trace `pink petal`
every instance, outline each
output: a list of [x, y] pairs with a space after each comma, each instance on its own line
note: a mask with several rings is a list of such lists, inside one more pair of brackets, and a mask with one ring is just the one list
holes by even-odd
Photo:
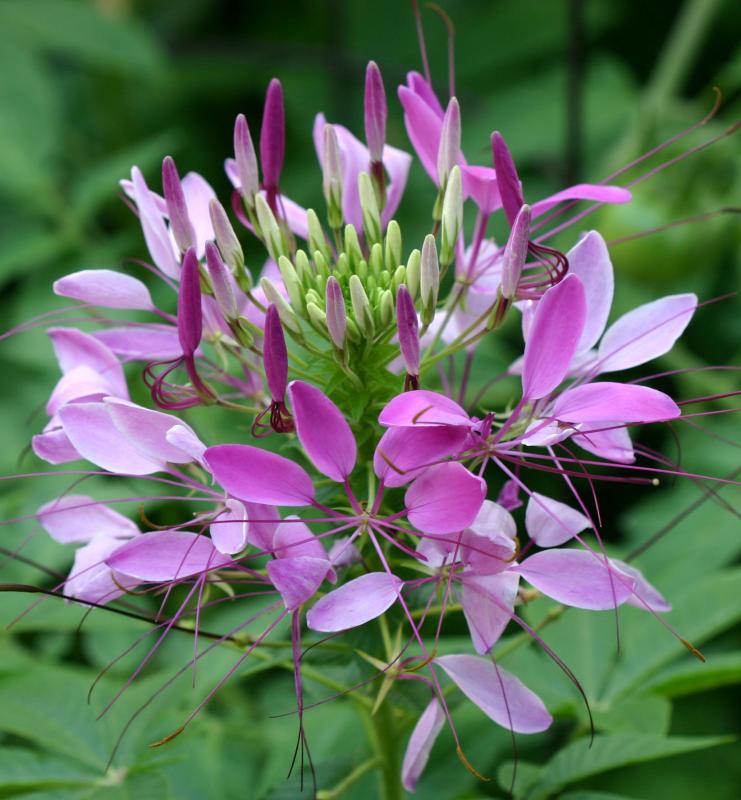
[[425, 390], [416, 390], [402, 393], [393, 398], [384, 408], [379, 415], [380, 424], [386, 426], [437, 426], [448, 425], [474, 427], [475, 423], [470, 418], [466, 411], [459, 405], [444, 395]]
[[528, 558], [519, 565], [511, 567], [542, 593], [566, 605], [593, 610], [607, 610], [626, 602], [633, 592], [635, 584], [633, 579], [619, 570], [612, 562], [606, 563], [604, 556], [586, 550], [566, 549], [554, 549], [540, 552]]
[[164, 467], [164, 460], [155, 460], [141, 453], [133, 447], [128, 438], [116, 428], [104, 403], [74, 403], [60, 409], [59, 416], [66, 434], [80, 456], [109, 472], [136, 475], [144, 475], [159, 471]]
[[584, 287], [576, 275], [568, 275], [561, 281], [547, 290], [538, 304], [525, 347], [522, 377], [523, 397], [533, 401], [549, 394], [563, 381], [583, 331], [586, 315], [586, 301]]
[[407, 87], [401, 86], [398, 90], [399, 99], [404, 109], [404, 120], [408, 136], [422, 165], [436, 185], [438, 181], [437, 170], [437, 157], [442, 127], [442, 115], [438, 115], [423, 98]]
[[671, 419], [681, 416], [680, 409], [668, 395], [646, 386], [608, 382], [599, 382], [584, 385], [568, 390], [558, 397], [551, 413], [554, 418], [564, 422], [577, 423], [607, 423], [617, 421], [624, 423], [646, 423]]
[[263, 552], [272, 552], [274, 536], [281, 519], [278, 509], [273, 506], [256, 503], [246, 503], [245, 506], [249, 520], [248, 533], [248, 542]]
[[613, 564], [635, 581], [634, 593], [629, 596], [626, 603], [646, 611], [646, 605], [650, 610], [659, 613], [671, 612], [672, 606], [660, 592], [651, 584], [647, 580], [638, 569], [618, 559], [612, 559]]
[[608, 328], [599, 346], [597, 366], [600, 372], [605, 372], [626, 369], [649, 361], [668, 352], [688, 325], [697, 307], [697, 297], [692, 293], [668, 296], [636, 308], [622, 316]]
[[57, 429], [50, 430], [32, 437], [31, 445], [34, 452], [38, 457], [52, 464], [62, 464], [82, 458], [70, 441], [62, 427]]
[[530, 497], [526, 510], [525, 523], [528, 534], [532, 540], [542, 547], [552, 547], [560, 545], [570, 540], [579, 533], [591, 527], [589, 519], [583, 514], [570, 506], [537, 493], [533, 493]]
[[603, 429], [596, 429], [590, 430], [589, 427], [573, 436], [573, 441], [582, 448], [602, 458], [619, 463], [631, 464], [636, 460], [632, 443], [628, 429], [617, 423], [605, 423]]
[[322, 391], [311, 385], [300, 381], [292, 381], [288, 388], [288, 394], [292, 409], [297, 435], [305, 452], [317, 469], [332, 480], [343, 482], [354, 469], [357, 454], [355, 439], [351, 430], [341, 411]]
[[128, 275], [108, 269], [81, 270], [65, 276], [54, 282], [53, 287], [55, 294], [106, 308], [141, 310], [152, 310], [153, 303], [148, 289], [144, 283]]
[[524, 685], [519, 679], [487, 659], [470, 655], [449, 655], [436, 658], [434, 663], [440, 665], [462, 692], [489, 717], [503, 727], [519, 733], [535, 733], [548, 729], [553, 719], [538, 696]]
[[227, 499], [224, 504], [226, 509], [214, 519], [209, 529], [211, 539], [215, 548], [222, 554], [233, 554], [242, 551], [247, 543], [248, 519], [247, 512], [244, 505], [237, 500]]
[[139, 534], [137, 526], [129, 519], [116, 511], [86, 495], [66, 495], [49, 502], [39, 508], [36, 515], [39, 522], [51, 537], [60, 543], [83, 542], [89, 541], [96, 536], [106, 536], [110, 538], [123, 539], [130, 538]]
[[246, 445], [219, 445], [206, 449], [204, 457], [216, 480], [230, 494], [242, 500], [269, 505], [302, 506], [310, 504], [314, 496], [314, 487], [308, 474], [298, 465], [286, 458], [262, 449]]
[[314, 534], [305, 523], [294, 516], [288, 516], [286, 520], [277, 526], [274, 536], [272, 549], [277, 559], [305, 557], [328, 560], [328, 556], [321, 542]]
[[112, 569], [143, 582], [152, 583], [160, 583], [183, 579], [230, 565], [232, 561], [228, 556], [218, 552], [208, 537], [184, 531], [159, 531], [142, 535], [124, 545], [107, 558], [106, 562]]
[[90, 543], [76, 550], [73, 565], [64, 587], [64, 596], [86, 603], [105, 604], [123, 595], [125, 589], [133, 588], [139, 583], [137, 579], [113, 571], [105, 561], [122, 546], [122, 542], [115, 538], [104, 536], [96, 536]]
[[195, 245], [197, 253], [200, 259], [204, 255], [206, 242], [214, 239], [215, 237], [210, 217], [209, 204], [212, 199], [216, 199], [216, 193], [210, 185], [199, 173], [189, 172], [182, 180], [182, 187], [187, 207], [188, 217], [192, 225], [195, 236]]
[[330, 565], [328, 560], [302, 556], [274, 560], [267, 563], [267, 571], [271, 582], [281, 595], [287, 609], [293, 611], [313, 596], [327, 575]]
[[383, 151], [383, 163], [388, 175], [388, 183], [386, 191], [386, 203], [381, 213], [382, 224], [386, 226], [398, 208], [405, 189], [412, 161], [412, 157], [409, 153], [386, 144]]
[[631, 201], [632, 195], [629, 190], [618, 186], [586, 184], [577, 184], [554, 194], [532, 205], [532, 218], [542, 215], [559, 203], [568, 200], [591, 200], [599, 203], [612, 204], [623, 204]]
[[384, 572], [371, 572], [354, 579], [320, 599], [307, 614], [307, 626], [313, 630], [325, 632], [334, 632], [356, 627], [376, 618], [385, 612], [398, 598], [403, 582], [395, 576]]
[[455, 456], [461, 451], [468, 436], [467, 428], [455, 426], [432, 426], [430, 427], [399, 427], [389, 428], [380, 439], [374, 454], [374, 470], [377, 476], [383, 480], [386, 486], [393, 487], [404, 485], [417, 477], [422, 470], [450, 456]]
[[519, 583], [519, 575], [511, 572], [505, 572], [495, 575], [473, 575], [463, 574], [462, 603], [464, 614], [471, 634], [472, 642], [476, 651], [482, 655], [488, 653], [502, 635], [514, 612], [514, 605]]
[[442, 534], [451, 533], [465, 529], [475, 520], [486, 495], [486, 483], [457, 462], [449, 462], [428, 468], [424, 473], [414, 481], [406, 493], [405, 498], [409, 522], [422, 532], [434, 534]]
[[95, 400], [100, 400], [104, 397], [111, 394], [112, 389], [110, 384], [104, 377], [88, 366], [80, 365], [65, 373], [54, 388], [46, 406], [46, 413], [52, 418], [60, 408], [71, 402], [84, 399]]
[[163, 216], [163, 209], [157, 205], [157, 195], [150, 191], [138, 167], [132, 167], [132, 182], [133, 198], [136, 204], [146, 244], [155, 265], [166, 275], [172, 278], [177, 278], [179, 274], [179, 262], [176, 256], [174, 243], [165, 224]]
[[596, 343], [604, 330], [612, 303], [614, 287], [614, 278], [612, 265], [606, 243], [600, 234], [595, 231], [590, 231], [567, 254], [569, 265], [569, 273], [579, 277], [585, 290], [586, 304], [586, 320], [576, 351], [581, 354], [591, 349]]
[[190, 454], [170, 442], [167, 437], [168, 432], [177, 425], [185, 428], [195, 436], [191, 429], [173, 415], [145, 408], [130, 402], [109, 397], [105, 399], [105, 404], [116, 428], [123, 434], [137, 451], [156, 462], [169, 462], [177, 464], [185, 464], [193, 460]]
[[434, 696], [431, 701], [417, 722], [408, 742], [402, 765], [402, 786], [409, 792], [414, 792], [418, 781], [428, 762], [431, 750], [445, 722], [445, 715], [438, 699]]
[[112, 388], [112, 393], [120, 397], [128, 398], [128, 390], [122, 367], [115, 355], [106, 345], [95, 337], [82, 331], [71, 328], [49, 328], [48, 333], [52, 341], [56, 357], [62, 371], [66, 373], [79, 366], [89, 367], [103, 377]]
[[116, 327], [99, 330], [94, 333], [94, 338], [105, 345], [125, 362], [134, 361], [169, 361], [179, 358], [182, 353], [182, 349], [179, 340], [177, 330], [174, 326], [153, 324], [124, 327]]
[[501, 572], [514, 557], [516, 550], [516, 525], [513, 517], [507, 510], [497, 503], [485, 500], [475, 519], [463, 536], [461, 553], [463, 561], [472, 569], [480, 573], [492, 573]]
[[433, 111], [441, 120], [444, 115], [444, 110], [439, 100], [432, 87], [422, 74], [416, 71], [411, 71], [407, 73], [407, 82], [409, 89], [419, 96]]
[[483, 214], [490, 214], [503, 206], [496, 179], [496, 172], [492, 167], [469, 165], [463, 165], [461, 169], [463, 190], [466, 197], [471, 197]]
[[190, 461], [194, 461], [202, 464], [206, 446], [196, 435], [190, 428], [183, 423], [178, 423], [168, 430], [165, 435], [166, 441], [175, 448], [188, 456]]

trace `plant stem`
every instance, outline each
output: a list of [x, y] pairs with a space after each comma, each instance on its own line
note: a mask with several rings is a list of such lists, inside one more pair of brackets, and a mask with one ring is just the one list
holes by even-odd
[[374, 715], [365, 713], [363, 715], [378, 760], [379, 774], [379, 800], [402, 800], [403, 796], [401, 781], [401, 761], [399, 744], [392, 706], [386, 701], [381, 704]]

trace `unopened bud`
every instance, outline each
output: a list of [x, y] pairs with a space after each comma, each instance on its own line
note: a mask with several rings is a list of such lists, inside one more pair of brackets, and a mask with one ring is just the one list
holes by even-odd
[[304, 302], [303, 298], [304, 294], [297, 273], [293, 265], [287, 257], [281, 256], [278, 260], [278, 267], [291, 304], [294, 310], [298, 313], [303, 312]]
[[386, 268], [391, 271], [395, 270], [401, 262], [402, 243], [402, 239], [400, 227], [396, 220], [391, 220], [388, 224], [386, 232], [384, 259]]
[[456, 165], [450, 172], [446, 186], [442, 209], [441, 222], [441, 239], [440, 262], [446, 268], [454, 259], [457, 239], [462, 228], [463, 218], [463, 203], [460, 168]]
[[344, 252], [348, 257], [350, 265], [353, 267], [363, 258], [363, 255], [357, 231], [353, 224], [347, 224], [344, 229]]
[[399, 287], [406, 282], [406, 267], [402, 265], [398, 266], [393, 275], [391, 284], [394, 292], [398, 291]]
[[305, 289], [310, 287], [314, 281], [315, 275], [311, 267], [309, 259], [306, 253], [302, 248], [296, 251], [295, 260], [295, 266], [297, 274], [303, 288]]
[[392, 325], [394, 318], [394, 305], [393, 294], [391, 290], [387, 289], [381, 293], [379, 303], [378, 302], [380, 324], [384, 329]]
[[319, 251], [328, 263], [332, 258], [332, 254], [327, 242], [325, 235], [318, 217], [316, 213], [313, 209], [307, 209], [308, 240], [309, 252], [313, 253]]
[[278, 79], [272, 79], [267, 90], [260, 135], [260, 156], [264, 185], [268, 192], [269, 197], [273, 196], [278, 187], [284, 160], [285, 148], [285, 117], [282, 85]]
[[380, 212], [377, 199], [370, 176], [367, 172], [361, 172], [358, 177], [358, 189], [364, 229], [367, 241], [371, 244], [381, 241], [382, 237]]
[[212, 242], [207, 242], [205, 247], [207, 268], [211, 281], [214, 297], [222, 314], [227, 321], [235, 320], [239, 314], [230, 271], [222, 259], [218, 249]]
[[192, 358], [200, 343], [202, 335], [202, 319], [201, 296], [199, 263], [194, 248], [189, 248], [185, 254], [182, 266], [178, 296], [177, 321], [177, 328], [180, 345], [184, 356]]
[[399, 345], [408, 375], [418, 376], [420, 367], [420, 351], [418, 318], [413, 299], [406, 286], [401, 286], [397, 294], [396, 310]]
[[519, 211], [513, 223], [509, 238], [504, 250], [502, 267], [501, 288], [502, 296], [509, 300], [515, 299], [517, 289], [527, 256], [530, 229], [531, 211], [530, 206], [524, 204]]
[[272, 303], [268, 308], [266, 313], [263, 346], [263, 363], [269, 390], [272, 399], [276, 402], [283, 402], [287, 385], [288, 367], [288, 359], [286, 343], [281, 323], [280, 310]]
[[269, 303], [275, 306], [280, 317], [281, 322], [285, 327], [294, 332], [300, 334], [301, 330], [296, 316], [290, 305], [272, 282], [268, 278], [264, 277], [260, 279], [260, 284]]
[[331, 340], [338, 349], [343, 350], [347, 329], [347, 316], [345, 303], [341, 286], [335, 277], [331, 276], [327, 281], [325, 295], [326, 321], [327, 327]]
[[313, 302], [307, 302], [307, 312], [309, 320], [313, 327], [323, 334], [325, 334], [327, 330], [327, 317], [324, 311], [317, 305]]
[[519, 178], [512, 155], [501, 134], [496, 130], [491, 137], [492, 152], [497, 184], [503, 207], [509, 223], [511, 227], [519, 211], [524, 204], [524, 199]]
[[420, 291], [422, 303], [422, 313], [424, 324], [429, 325], [434, 317], [436, 308], [440, 281], [440, 270], [436, 245], [434, 235], [428, 234], [425, 238], [421, 254], [420, 277]]
[[257, 161], [255, 150], [247, 121], [243, 114], [239, 114], [236, 119], [234, 130], [234, 150], [241, 195], [250, 208], [254, 208], [254, 199], [259, 189], [259, 177]]
[[318, 276], [322, 276], [327, 279], [331, 273], [331, 271], [328, 262], [324, 255], [318, 249], [314, 253], [313, 260]]
[[372, 162], [382, 162], [386, 131], [387, 105], [382, 76], [376, 62], [370, 61], [367, 67], [365, 77], [364, 112], [364, 117], [366, 141]]
[[349, 280], [349, 286], [351, 302], [355, 319], [362, 334], [367, 337], [373, 336], [375, 331], [372, 312], [368, 297], [360, 279], [356, 275], [352, 275]]
[[369, 264], [370, 273], [377, 278], [384, 267], [383, 258], [383, 249], [380, 243], [375, 243], [371, 248], [368, 264]]
[[327, 207], [328, 221], [330, 228], [335, 230], [340, 228], [343, 222], [342, 201], [342, 171], [338, 139], [334, 126], [326, 123], [323, 134], [323, 188], [324, 196]]
[[244, 266], [244, 254], [240, 243], [223, 206], [214, 198], [209, 203], [209, 213], [217, 245], [221, 254], [223, 261], [236, 273], [240, 272]]
[[406, 276], [405, 283], [409, 291], [412, 298], [415, 299], [419, 291], [421, 275], [421, 251], [415, 248], [410, 254], [406, 267]]
[[277, 263], [280, 257], [284, 253], [284, 244], [279, 225], [263, 194], [258, 194], [255, 198], [255, 209], [259, 226], [263, 241], [270, 257]]
[[458, 163], [461, 141], [461, 131], [460, 108], [456, 97], [451, 97], [443, 119], [441, 134], [437, 157], [437, 170], [440, 187], [445, 187], [449, 175], [454, 166]]
[[166, 203], [172, 232], [179, 250], [184, 252], [195, 243], [195, 236], [188, 212], [185, 196], [177, 169], [174, 160], [168, 155], [163, 161], [162, 168], [162, 175], [163, 191]]

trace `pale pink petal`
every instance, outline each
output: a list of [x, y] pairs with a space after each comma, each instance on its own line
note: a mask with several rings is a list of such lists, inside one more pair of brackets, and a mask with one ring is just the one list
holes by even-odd
[[[577, 353], [581, 354], [591, 349], [596, 343], [604, 330], [612, 303], [614, 288], [614, 278], [612, 265], [606, 243], [601, 235], [595, 231], [589, 231], [567, 254], [569, 265], [569, 273], [579, 277], [585, 290], [586, 306], [586, 321], [577, 348]], [[574, 369], [573, 361], [570, 368]]]
[[523, 397], [529, 400], [539, 399], [549, 394], [563, 381], [581, 336], [586, 317], [586, 302], [584, 289], [579, 277], [568, 274], [563, 280], [546, 291], [537, 306], [525, 347], [522, 377]]
[[570, 540], [579, 533], [591, 527], [589, 519], [579, 511], [566, 504], [534, 492], [530, 497], [526, 510], [525, 523], [528, 534], [540, 547], [552, 547], [560, 545]]
[[179, 276], [180, 267], [174, 242], [167, 229], [164, 219], [163, 209], [157, 205], [157, 195], [150, 191], [138, 167], [132, 167], [132, 185], [134, 197], [147, 247], [154, 263], [165, 275], [175, 279]]
[[376, 618], [385, 612], [398, 598], [403, 582], [394, 575], [383, 572], [371, 572], [354, 579], [331, 592], [319, 600], [307, 614], [307, 624], [310, 629], [325, 632], [334, 632], [356, 627]]
[[672, 606], [660, 592], [651, 584], [647, 580], [638, 569], [618, 559], [612, 559], [612, 563], [629, 576], [635, 581], [634, 593], [629, 596], [626, 603], [646, 611], [647, 605], [650, 610], [659, 613], [671, 612]]
[[635, 454], [628, 429], [617, 423], [605, 423], [603, 429], [590, 429], [590, 426], [583, 426], [579, 433], [573, 436], [573, 441], [582, 448], [600, 457], [615, 462], [629, 464], [635, 462]]
[[496, 179], [496, 172], [492, 167], [469, 165], [463, 165], [461, 169], [463, 191], [465, 196], [470, 197], [484, 214], [489, 214], [501, 208], [502, 204]]
[[544, 199], [532, 204], [532, 218], [538, 217], [543, 214], [561, 202], [569, 200], [590, 200], [601, 203], [612, 204], [621, 204], [630, 202], [632, 195], [629, 190], [618, 186], [586, 184], [577, 184], [554, 194]]
[[461, 552], [462, 560], [473, 570], [480, 573], [492, 573], [501, 572], [514, 557], [516, 552], [516, 525], [511, 513], [496, 502], [485, 500], [475, 520], [464, 533]]
[[502, 635], [514, 612], [514, 605], [519, 583], [519, 575], [511, 572], [505, 572], [495, 575], [464, 575], [461, 601], [475, 650], [482, 655], [488, 653]]
[[538, 446], [542, 447], [549, 446], [560, 442], [570, 437], [578, 430], [578, 426], [561, 425], [557, 420], [550, 420], [536, 419], [528, 427], [522, 440], [522, 443], [528, 446]]
[[175, 448], [188, 456], [188, 460], [197, 462], [202, 464], [206, 446], [189, 427], [182, 423], [178, 423], [168, 430], [165, 435], [167, 442]]
[[257, 503], [246, 503], [245, 506], [249, 520], [248, 533], [248, 542], [263, 552], [272, 552], [275, 533], [281, 521], [280, 513], [276, 507]]
[[464, 694], [488, 716], [501, 726], [519, 733], [536, 733], [547, 729], [553, 720], [540, 698], [517, 678], [489, 660], [481, 657], [469, 655], [449, 655], [436, 658], [434, 662], [442, 668]]
[[52, 464], [61, 464], [80, 459], [81, 455], [77, 451], [62, 428], [56, 428], [32, 437], [31, 445], [34, 452], [38, 457]]
[[461, 426], [420, 426], [418, 427], [392, 427], [385, 432], [379, 441], [374, 454], [374, 470], [377, 476], [383, 480], [386, 486], [393, 487], [404, 485], [417, 477], [422, 470], [448, 457], [457, 455], [462, 449], [468, 437], [468, 429]]
[[242, 551], [247, 545], [248, 519], [247, 512], [244, 505], [237, 500], [227, 499], [224, 504], [226, 509], [216, 517], [210, 526], [209, 530], [213, 544], [220, 553], [227, 554], [233, 554]]
[[405, 499], [409, 521], [420, 531], [433, 534], [442, 534], [451, 533], [465, 529], [475, 520], [486, 495], [486, 484], [484, 480], [474, 475], [458, 462], [448, 462], [429, 468], [417, 478], [406, 492]]
[[113, 571], [106, 563], [106, 559], [124, 545], [120, 539], [104, 536], [96, 536], [90, 543], [76, 550], [73, 565], [64, 587], [65, 597], [87, 603], [105, 604], [123, 595], [125, 589], [132, 589], [138, 584], [138, 580]]
[[676, 404], [668, 395], [646, 386], [608, 382], [600, 382], [583, 385], [569, 390], [558, 397], [550, 414], [560, 421], [574, 423], [607, 423], [617, 421], [624, 423], [646, 423], [671, 419], [680, 416], [681, 412]]
[[306, 209], [285, 195], [279, 194], [277, 200], [278, 205], [281, 215], [285, 220], [290, 231], [297, 236], [304, 239], [308, 239], [308, 218]]
[[52, 418], [60, 408], [71, 402], [84, 399], [99, 400], [106, 396], [111, 394], [112, 389], [110, 383], [101, 375], [90, 367], [81, 365], [66, 372], [58, 382], [54, 388], [46, 406], [46, 413]]
[[54, 282], [53, 289], [57, 295], [78, 300], [85, 303], [107, 308], [134, 310], [152, 310], [153, 303], [148, 289], [144, 283], [134, 277], [108, 269], [96, 269], [79, 271], [65, 276]]
[[635, 583], [633, 579], [619, 570], [612, 562], [606, 562], [605, 556], [585, 550], [569, 549], [554, 549], [540, 552], [528, 558], [519, 565], [511, 567], [542, 593], [566, 605], [593, 610], [607, 610], [626, 602], [633, 592]]
[[71, 328], [51, 328], [47, 331], [51, 339], [57, 360], [63, 372], [66, 373], [79, 366], [87, 366], [103, 377], [112, 388], [112, 393], [116, 396], [128, 398], [128, 390], [122, 367], [115, 355], [106, 345], [95, 337], [77, 329]]
[[209, 204], [212, 199], [216, 199], [216, 193], [210, 185], [200, 174], [193, 172], [188, 172], [182, 180], [182, 187], [187, 207], [188, 217], [192, 225], [195, 236], [194, 244], [199, 258], [203, 257], [205, 250], [205, 243], [215, 238], [209, 210]]
[[382, 154], [383, 163], [388, 175], [388, 184], [386, 188], [386, 203], [381, 213], [382, 223], [385, 227], [392, 218], [400, 203], [405, 189], [412, 161], [412, 157], [409, 153], [389, 145], [385, 145]]
[[142, 535], [127, 543], [118, 549], [106, 559], [106, 563], [113, 569], [123, 574], [147, 583], [160, 583], [183, 579], [231, 565], [232, 561], [228, 556], [218, 552], [208, 537], [184, 531], [159, 531]]
[[332, 401], [319, 389], [301, 381], [292, 381], [287, 388], [297, 435], [305, 452], [317, 469], [332, 480], [343, 482], [354, 469], [357, 454], [355, 439], [349, 426], [342, 413]]
[[362, 559], [360, 552], [352, 541], [352, 537], [348, 536], [337, 539], [334, 541], [328, 553], [329, 560], [335, 568], [340, 569], [359, 563]]
[[302, 506], [310, 504], [314, 496], [314, 488], [310, 477], [301, 467], [288, 459], [265, 450], [247, 445], [231, 445], [227, 444], [208, 448], [205, 452], [204, 457], [216, 480], [228, 493], [242, 500], [269, 505]]
[[304, 556], [273, 560], [268, 562], [267, 571], [271, 582], [281, 595], [287, 610], [293, 611], [313, 596], [327, 575], [330, 565], [327, 559], [320, 559]]
[[402, 786], [409, 792], [414, 792], [418, 781], [428, 762], [431, 750], [445, 722], [445, 715], [438, 699], [434, 697], [418, 720], [408, 742], [402, 765]]
[[61, 543], [86, 542], [97, 536], [104, 536], [117, 539], [127, 539], [139, 534], [139, 529], [131, 520], [116, 511], [86, 495], [70, 495], [60, 497], [45, 504], [39, 508], [36, 515], [39, 522], [52, 538]]
[[141, 453], [132, 445], [127, 437], [116, 428], [105, 404], [101, 403], [73, 403], [60, 409], [59, 416], [66, 434], [80, 456], [105, 470], [115, 473], [138, 475], [144, 475], [159, 471], [164, 467], [164, 460], [155, 460]]
[[134, 361], [170, 361], [179, 358], [182, 354], [182, 349], [175, 326], [156, 324], [125, 327], [118, 327], [108, 328], [97, 331], [93, 334], [94, 338], [105, 345], [125, 362]]
[[435, 392], [424, 390], [416, 390], [402, 393], [393, 398], [384, 408], [379, 415], [380, 424], [386, 426], [435, 426], [448, 425], [474, 427], [475, 423], [470, 418], [466, 411], [457, 403], [444, 395]]
[[599, 347], [597, 369], [601, 372], [621, 370], [645, 363], [668, 352], [688, 325], [697, 307], [697, 296], [690, 293], [665, 297], [638, 307], [622, 316], [607, 329]]

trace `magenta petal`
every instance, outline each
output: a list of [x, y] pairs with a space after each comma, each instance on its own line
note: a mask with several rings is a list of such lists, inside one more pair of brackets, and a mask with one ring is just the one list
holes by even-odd
[[442, 114], [438, 115], [419, 95], [402, 85], [398, 90], [399, 99], [404, 109], [404, 121], [409, 138], [423, 166], [436, 185], [438, 181], [437, 170], [437, 156], [442, 128]]
[[216, 480], [227, 492], [237, 498], [251, 502], [270, 505], [301, 506], [310, 504], [314, 496], [314, 488], [310, 477], [302, 468], [288, 459], [265, 450], [247, 445], [227, 445], [209, 447], [205, 452], [204, 457]]
[[576, 387], [565, 392], [557, 398], [551, 413], [554, 418], [564, 422], [577, 423], [607, 423], [617, 421], [624, 423], [646, 423], [677, 418], [681, 413], [679, 407], [668, 395], [646, 386], [608, 382], [597, 382]]
[[77, 271], [54, 281], [53, 288], [55, 294], [106, 308], [149, 310], [153, 308], [152, 300], [148, 289], [144, 283], [128, 275], [107, 269]]
[[672, 606], [660, 592], [651, 584], [645, 578], [640, 570], [618, 559], [611, 559], [613, 564], [635, 581], [634, 593], [625, 602], [643, 610], [649, 609], [658, 613], [665, 613], [671, 611]]
[[586, 317], [586, 300], [584, 288], [579, 278], [574, 275], [567, 275], [562, 281], [548, 289], [538, 303], [525, 347], [522, 377], [523, 397], [532, 400], [540, 399], [555, 389], [564, 379], [582, 334]]
[[560, 545], [570, 540], [576, 535], [591, 526], [589, 519], [583, 514], [570, 506], [537, 493], [533, 493], [530, 497], [527, 507], [525, 521], [527, 532], [531, 539], [541, 547], [552, 547]]
[[465, 196], [470, 197], [484, 214], [489, 214], [501, 207], [502, 203], [496, 179], [496, 171], [491, 167], [472, 165], [463, 165], [461, 169], [463, 191]]
[[213, 520], [209, 530], [213, 544], [220, 553], [227, 554], [237, 553], [244, 549], [247, 543], [248, 519], [247, 512], [244, 505], [240, 501], [229, 499], [225, 501], [225, 510]]
[[471, 634], [472, 642], [476, 651], [482, 655], [488, 653], [498, 640], [512, 617], [519, 583], [519, 575], [511, 572], [505, 572], [495, 575], [473, 575], [463, 574], [462, 603], [464, 614]]
[[130, 188], [139, 213], [139, 217], [147, 247], [155, 264], [163, 273], [172, 278], [177, 278], [179, 271], [179, 261], [176, 255], [174, 242], [169, 233], [164, 221], [165, 209], [158, 207], [157, 200], [157, 195], [150, 191], [138, 167], [133, 167], [131, 172], [132, 182]]
[[104, 604], [124, 595], [124, 590], [133, 588], [139, 583], [137, 579], [117, 573], [108, 566], [105, 560], [122, 546], [121, 540], [106, 536], [96, 536], [90, 543], [76, 550], [73, 565], [64, 587], [64, 596], [86, 603]]
[[403, 761], [401, 774], [403, 788], [409, 792], [414, 792], [418, 781], [428, 762], [431, 750], [445, 722], [445, 716], [441, 705], [437, 697], [433, 698], [417, 722], [408, 742]]
[[290, 516], [277, 526], [274, 534], [272, 548], [276, 558], [283, 559], [302, 557], [308, 557], [327, 560], [328, 556], [321, 542], [309, 528], [306, 524], [294, 516]]
[[160, 531], [142, 535], [125, 544], [106, 559], [106, 563], [115, 570], [143, 582], [152, 583], [159, 583], [179, 580], [230, 565], [232, 561], [228, 556], [218, 552], [208, 537], [188, 532], [178, 531]]
[[523, 684], [519, 679], [487, 659], [470, 655], [449, 655], [436, 658], [434, 662], [442, 668], [464, 694], [488, 716], [501, 726], [519, 733], [536, 733], [547, 729], [552, 722], [552, 718], [540, 698]]
[[357, 454], [355, 439], [351, 430], [341, 411], [321, 390], [309, 384], [297, 380], [290, 383], [288, 390], [297, 435], [305, 452], [317, 469], [332, 480], [343, 482], [354, 469]]
[[688, 325], [697, 307], [697, 297], [692, 293], [668, 296], [638, 307], [622, 316], [608, 328], [599, 346], [597, 367], [600, 372], [605, 372], [625, 369], [647, 362], [668, 352]]
[[129, 519], [116, 511], [86, 495], [65, 495], [49, 502], [39, 508], [36, 515], [39, 522], [52, 538], [60, 543], [83, 542], [91, 540], [94, 536], [105, 536], [118, 539], [130, 538], [139, 534], [137, 526]]
[[409, 520], [417, 529], [426, 533], [437, 534], [451, 533], [465, 529], [474, 521], [483, 503], [487, 488], [484, 480], [474, 475], [459, 463], [449, 462], [428, 468], [423, 474], [418, 477], [406, 492], [405, 499]]
[[623, 204], [631, 201], [632, 195], [629, 190], [619, 186], [587, 184], [577, 184], [554, 194], [532, 205], [532, 213], [534, 218], [543, 214], [561, 202], [569, 200], [590, 200], [601, 203], [610, 204]]
[[139, 452], [130, 442], [127, 436], [120, 432], [114, 424], [104, 403], [73, 403], [60, 409], [59, 416], [66, 434], [81, 457], [109, 472], [136, 475], [144, 475], [159, 471], [164, 467], [164, 460], [154, 459]]
[[452, 400], [441, 394], [425, 390], [416, 390], [402, 393], [393, 398], [384, 408], [379, 415], [380, 424], [386, 426], [416, 426], [425, 427], [447, 425], [473, 427], [475, 424], [463, 408]]
[[614, 278], [612, 265], [606, 243], [598, 232], [590, 230], [567, 254], [569, 265], [569, 274], [577, 275], [581, 280], [585, 291], [586, 303], [586, 321], [577, 348], [578, 354], [592, 349], [604, 330], [612, 303], [614, 288]]
[[278, 590], [282, 597], [286, 608], [290, 611], [294, 610], [313, 596], [327, 575], [330, 565], [327, 559], [320, 559], [304, 556], [279, 559], [268, 562], [267, 571], [272, 584]]
[[376, 618], [385, 612], [398, 598], [403, 582], [394, 575], [383, 572], [371, 572], [354, 579], [320, 599], [307, 614], [307, 626], [313, 630], [325, 632], [334, 632], [356, 627]]
[[621, 571], [611, 562], [606, 562], [605, 556], [585, 550], [569, 549], [554, 549], [540, 552], [528, 558], [519, 565], [511, 568], [525, 578], [529, 583], [544, 594], [566, 605], [592, 610], [607, 610], [626, 602], [633, 592], [635, 583], [633, 579]]
[[377, 476], [383, 480], [385, 485], [391, 487], [401, 486], [409, 482], [419, 475], [421, 471], [446, 458], [457, 455], [462, 449], [468, 437], [468, 428], [456, 426], [391, 427], [385, 432], [379, 441], [374, 454], [374, 470]]

